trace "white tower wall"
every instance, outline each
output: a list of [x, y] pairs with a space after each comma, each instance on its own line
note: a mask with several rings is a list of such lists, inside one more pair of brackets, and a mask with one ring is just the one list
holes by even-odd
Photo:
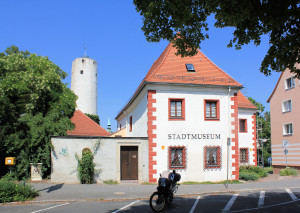
[[95, 60], [88, 58], [77, 58], [73, 61], [72, 66], [71, 89], [78, 97], [76, 104], [77, 104], [77, 109], [81, 110], [84, 113], [92, 114], [97, 115], [97, 63]]

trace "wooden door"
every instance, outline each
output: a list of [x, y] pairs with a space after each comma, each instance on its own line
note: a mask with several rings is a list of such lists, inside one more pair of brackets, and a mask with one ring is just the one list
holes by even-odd
[[121, 180], [138, 180], [138, 146], [121, 146]]

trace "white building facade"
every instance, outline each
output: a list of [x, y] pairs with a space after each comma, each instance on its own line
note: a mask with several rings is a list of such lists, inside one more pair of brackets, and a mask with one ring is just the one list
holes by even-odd
[[176, 50], [170, 43], [163, 53], [155, 62], [132, 98], [116, 117], [119, 131], [125, 128], [125, 137], [148, 137], [148, 168], [149, 182], [156, 182], [161, 171], [174, 169], [182, 175], [182, 181], [221, 181], [227, 179], [227, 173], [230, 180], [239, 179], [239, 164], [256, 165], [256, 135], [255, 116], [256, 108], [239, 91], [242, 86], [210, 61], [203, 53], [199, 52], [196, 56], [185, 58], [175, 55]]

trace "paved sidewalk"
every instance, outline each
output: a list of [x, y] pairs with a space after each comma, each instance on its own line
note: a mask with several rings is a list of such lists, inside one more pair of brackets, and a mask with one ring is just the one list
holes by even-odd
[[[35, 201], [79, 201], [104, 200], [127, 199], [148, 199], [156, 189], [157, 185], [151, 185], [129, 184], [128, 183], [112, 185], [100, 184], [61, 184], [39, 183], [32, 183], [33, 187], [40, 192], [40, 196], [35, 199]], [[201, 194], [222, 193], [249, 190], [276, 189], [274, 188], [291, 188], [300, 186], [300, 178], [283, 178], [279, 180], [251, 182], [236, 184], [229, 184], [228, 190], [223, 184], [208, 184], [186, 185], [180, 185], [176, 195], [196, 195]]]

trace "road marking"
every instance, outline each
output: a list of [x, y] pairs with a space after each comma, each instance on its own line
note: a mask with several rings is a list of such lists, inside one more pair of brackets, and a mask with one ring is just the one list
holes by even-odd
[[270, 208], [270, 207], [274, 207], [283, 205], [290, 204], [295, 202], [300, 201], [300, 199], [297, 199], [297, 200], [285, 202], [277, 204], [270, 205], [268, 206], [264, 206], [259, 208], [255, 207], [257, 208], [253, 208], [238, 210], [230, 211], [230, 213], [241, 212], [256, 210]]
[[265, 191], [261, 191], [260, 194], [258, 204], [257, 208], [258, 207], [259, 208], [263, 206], [264, 205]]
[[288, 194], [289, 194], [292, 199], [293, 201], [294, 199], [294, 201], [298, 199], [293, 193], [290, 189], [285, 189]]
[[66, 205], [70, 204], [69, 203], [66, 203], [62, 204], [54, 206], [47, 208], [32, 212], [30, 213], [36, 213], [44, 211], [58, 207]]
[[136, 200], [138, 201], [135, 201], [121, 208], [116, 211], [112, 212], [115, 213], [116, 213], [131, 206], [132, 205], [140, 201], [141, 200]]
[[194, 203], [194, 204], [189, 213], [193, 213], [197, 205], [197, 203], [198, 203], [201, 196], [198, 196], [195, 202]]
[[239, 194], [234, 194], [225, 207], [222, 211], [223, 212], [228, 212], [234, 203]]

